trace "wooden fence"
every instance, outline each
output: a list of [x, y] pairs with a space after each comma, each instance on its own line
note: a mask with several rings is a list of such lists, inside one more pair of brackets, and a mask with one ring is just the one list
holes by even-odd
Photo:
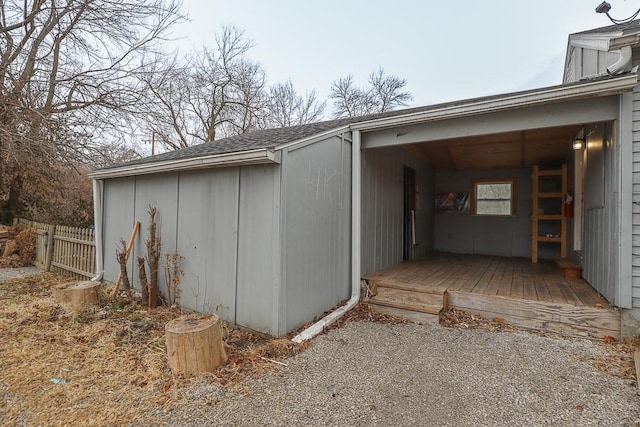
[[69, 275], [75, 279], [82, 280], [95, 276], [95, 238], [94, 229], [45, 224], [18, 218], [17, 223], [22, 226], [35, 230], [37, 234], [36, 241], [36, 257], [34, 263], [37, 267], [47, 271]]

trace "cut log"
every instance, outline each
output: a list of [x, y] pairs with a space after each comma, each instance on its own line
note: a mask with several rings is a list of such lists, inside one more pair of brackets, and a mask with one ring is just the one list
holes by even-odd
[[53, 293], [54, 301], [58, 303], [67, 304], [71, 305], [74, 310], [83, 310], [92, 305], [99, 305], [98, 291], [101, 285], [100, 282], [90, 281], [81, 281], [79, 282], [70, 282], [55, 286], [53, 289]]
[[205, 317], [197, 318], [183, 317], [169, 322], [165, 327], [165, 335], [169, 366], [174, 373], [184, 374], [188, 376], [206, 372], [212, 372], [227, 361], [227, 355], [223, 345], [221, 323], [217, 315], [210, 315]]

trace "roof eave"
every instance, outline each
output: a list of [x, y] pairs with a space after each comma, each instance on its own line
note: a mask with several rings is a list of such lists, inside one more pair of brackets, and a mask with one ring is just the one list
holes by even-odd
[[408, 125], [437, 120], [449, 119], [464, 116], [481, 114], [517, 108], [551, 103], [561, 101], [600, 96], [614, 95], [632, 90], [637, 85], [638, 79], [637, 74], [630, 73], [626, 75], [605, 80], [589, 82], [568, 86], [556, 86], [548, 88], [543, 88], [537, 91], [513, 94], [507, 94], [501, 97], [485, 100], [477, 100], [427, 111], [351, 124], [349, 128], [353, 130], [370, 131], [397, 126]]
[[248, 151], [211, 155], [184, 159], [170, 160], [158, 162], [129, 165], [108, 169], [103, 169], [92, 172], [87, 176], [92, 179], [97, 180], [109, 178], [115, 178], [169, 172], [184, 171], [229, 166], [236, 166], [258, 164], [279, 163], [279, 158], [273, 150], [269, 149], [257, 149]]
[[311, 143], [325, 139], [325, 138], [341, 134], [349, 130], [349, 125], [343, 125], [338, 127], [330, 129], [326, 131], [292, 141], [280, 144], [273, 149], [276, 151], [278, 151], [289, 148], [292, 148], [299, 145], [303, 145]]
[[614, 51], [626, 46], [638, 46], [640, 43], [640, 33], [637, 33], [625, 35], [620, 32], [616, 33], [597, 34], [575, 35], [571, 35], [569, 41], [570, 46], [575, 47], [584, 48], [602, 51]]

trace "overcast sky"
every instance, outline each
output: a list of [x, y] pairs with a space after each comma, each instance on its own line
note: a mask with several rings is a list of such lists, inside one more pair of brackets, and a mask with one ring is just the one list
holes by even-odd
[[[358, 84], [365, 84], [369, 74], [381, 65], [387, 73], [407, 79], [407, 88], [415, 95], [411, 106], [416, 106], [551, 85], [561, 83], [567, 39], [571, 33], [612, 24], [604, 15], [594, 13], [599, 0], [444, 0], [437, 1], [361, 0], [184, 0], [190, 22], [177, 28], [175, 36], [183, 37], [180, 43], [183, 51], [213, 44], [214, 35], [224, 24], [232, 24], [245, 30], [245, 35], [256, 43], [248, 55], [264, 66], [270, 84], [291, 79], [298, 92], [315, 89], [321, 98], [326, 99], [332, 80], [351, 73]], [[610, 14], [617, 19], [627, 18], [640, 7], [640, 0], [609, 0], [612, 6]]]

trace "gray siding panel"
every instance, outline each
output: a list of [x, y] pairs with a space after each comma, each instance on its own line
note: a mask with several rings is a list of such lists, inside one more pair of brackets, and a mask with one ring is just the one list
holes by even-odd
[[578, 81], [584, 78], [592, 77], [596, 75], [606, 74], [606, 68], [617, 61], [619, 57], [619, 51], [614, 51], [608, 52], [576, 47], [571, 48], [571, 53], [564, 72], [564, 83], [568, 83]]
[[617, 290], [618, 240], [618, 221], [617, 208], [618, 202], [617, 175], [618, 167], [617, 145], [612, 136], [612, 123], [605, 125], [592, 125], [587, 128], [588, 138], [585, 166], [585, 182], [592, 185], [585, 185], [584, 196], [585, 214], [584, 218], [583, 251], [583, 277], [609, 301], [615, 304], [618, 296]]
[[280, 213], [274, 205], [275, 194], [279, 193], [279, 168], [272, 165], [242, 167], [240, 173], [240, 185], [237, 270], [236, 323], [261, 332], [278, 335], [275, 312], [278, 308], [276, 304], [279, 287], [277, 272], [279, 268], [279, 253], [274, 250], [273, 241], [279, 238], [278, 231], [274, 226]]
[[[157, 225], [157, 235], [161, 237], [162, 245], [162, 256], [160, 262], [160, 271], [158, 275], [158, 282], [161, 294], [166, 296], [166, 282], [163, 270], [165, 253], [174, 253], [176, 249], [176, 230], [178, 198], [178, 174], [164, 174], [160, 175], [148, 175], [135, 177], [135, 202], [134, 206], [135, 220], [141, 222], [140, 234], [136, 240], [131, 255], [131, 261], [135, 262], [138, 256], [146, 256], [146, 248], [143, 241], [148, 238], [149, 206], [155, 206], [158, 210], [155, 218]], [[136, 289], [140, 289], [137, 262], [134, 267], [129, 273], [133, 278], [132, 284]]]
[[[457, 172], [444, 172], [436, 174], [436, 192], [462, 191], [471, 192], [473, 179], [516, 178], [517, 202], [516, 215], [509, 217], [486, 217], [460, 213], [435, 213], [435, 250], [454, 253], [530, 257], [531, 203], [531, 169], [519, 169], [514, 170], [465, 171]], [[541, 247], [541, 257], [554, 257], [553, 247], [550, 252]]]
[[285, 325], [287, 330], [294, 328], [331, 308], [349, 296], [350, 285], [351, 193], [351, 144], [336, 135], [320, 142], [283, 153], [282, 203], [283, 269], [283, 280], [286, 284], [282, 294], [286, 307]]
[[[103, 227], [103, 247], [104, 273], [104, 280], [108, 282], [115, 283], [119, 272], [119, 266], [115, 257], [115, 251], [122, 246], [119, 242], [121, 238], [128, 240], [135, 223], [134, 205], [135, 187], [135, 178], [122, 178], [106, 180], [104, 184]], [[128, 272], [133, 272], [133, 256], [128, 265]]]
[[416, 239], [418, 243], [416, 257], [424, 256], [433, 250], [434, 180], [433, 170], [430, 165], [401, 148], [395, 147], [364, 149], [362, 153], [362, 247], [361, 271], [363, 275], [389, 267], [403, 261], [403, 171], [405, 165], [415, 170], [418, 193], [416, 211]]
[[239, 168], [235, 167], [193, 172], [181, 173], [179, 184], [179, 197], [177, 250], [184, 258], [182, 266], [184, 272], [180, 302], [185, 308], [207, 313], [216, 313], [223, 320], [235, 322], [236, 265], [237, 253]]
[[[633, 188], [632, 192], [633, 212], [633, 224], [632, 231], [633, 235], [632, 264], [632, 303], [633, 307], [640, 307], [640, 90], [637, 85], [633, 92], [632, 103], [632, 139], [633, 161]], [[638, 58], [640, 52], [634, 48], [634, 58]], [[640, 65], [640, 61], [636, 59], [634, 65]]]

